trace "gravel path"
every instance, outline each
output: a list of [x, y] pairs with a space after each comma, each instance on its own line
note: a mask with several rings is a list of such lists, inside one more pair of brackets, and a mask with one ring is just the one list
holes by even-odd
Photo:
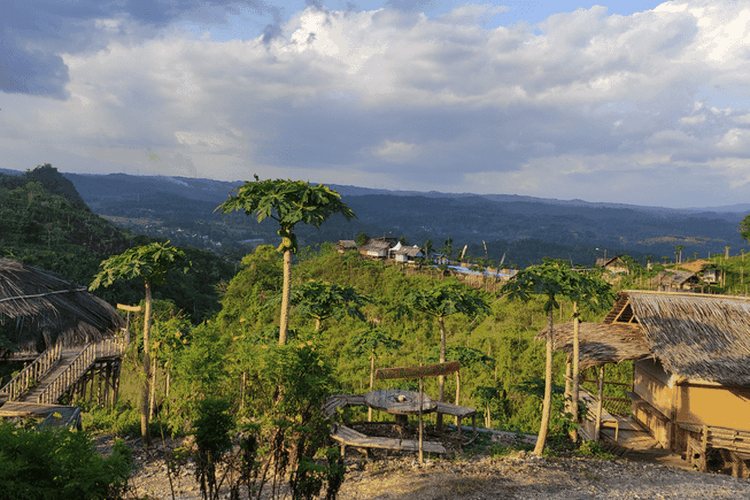
[[[481, 455], [463, 459], [441, 459], [419, 464], [412, 456], [366, 459], [353, 452], [347, 459], [347, 476], [338, 496], [339, 500], [492, 500], [496, 499], [551, 500], [605, 499], [609, 500], [652, 499], [750, 499], [750, 481], [724, 475], [708, 474], [657, 464], [623, 460], [609, 461], [575, 458], [545, 458], [519, 452], [497, 459]], [[131, 493], [141, 499], [145, 495], [154, 500], [171, 500], [172, 496], [163, 458], [167, 450], [178, 443], [168, 443], [166, 447], [158, 445], [148, 453], [134, 445], [134, 455], [138, 469], [130, 479]], [[189, 462], [173, 480], [176, 500], [197, 500], [202, 497], [194, 477], [194, 468]], [[220, 498], [229, 498], [227, 493]]]

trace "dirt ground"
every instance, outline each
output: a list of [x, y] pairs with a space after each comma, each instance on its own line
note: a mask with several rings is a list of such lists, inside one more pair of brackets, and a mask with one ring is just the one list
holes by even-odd
[[[347, 451], [345, 462], [347, 469], [345, 480], [338, 495], [339, 500], [411, 500], [488, 499], [554, 500], [601, 499], [615, 500], [634, 499], [731, 499], [750, 498], [750, 481], [717, 474], [707, 474], [648, 461], [606, 460], [573, 457], [541, 457], [515, 450], [503, 456], [491, 457], [484, 451], [493, 444], [485, 437], [484, 444], [462, 453], [456, 440], [448, 444], [449, 454], [441, 458], [431, 457], [420, 465], [415, 454], [371, 452], [368, 457], [355, 450]], [[161, 500], [197, 500], [201, 497], [192, 462], [187, 461], [172, 480], [171, 489], [165, 459], [177, 447], [185, 444], [181, 441], [166, 441], [145, 451], [138, 440], [131, 442], [137, 469], [129, 480], [130, 489], [125, 498]], [[496, 435], [493, 439], [495, 450], [502, 446], [515, 444], [512, 437]], [[103, 451], [111, 444], [111, 437], [104, 436], [96, 441]], [[229, 492], [222, 490], [220, 498], [229, 499]]]

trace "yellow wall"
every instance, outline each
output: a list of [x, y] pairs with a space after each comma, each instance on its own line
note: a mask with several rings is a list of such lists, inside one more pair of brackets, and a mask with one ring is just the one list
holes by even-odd
[[669, 376], [657, 361], [639, 361], [635, 363], [634, 378], [634, 392], [670, 419], [673, 396], [675, 412], [674, 419], [678, 422], [750, 430], [750, 387], [738, 389], [726, 388], [717, 384], [706, 383], [698, 381], [688, 381], [669, 387]]
[[718, 386], [676, 385], [676, 394], [676, 421], [745, 430], [750, 430], [750, 388], [733, 390]]

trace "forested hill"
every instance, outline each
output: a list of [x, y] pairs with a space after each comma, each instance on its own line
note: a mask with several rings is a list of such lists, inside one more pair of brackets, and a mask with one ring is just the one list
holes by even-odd
[[[342, 218], [333, 218], [319, 229], [298, 227], [300, 242], [305, 246], [340, 239], [353, 239], [362, 232], [372, 237], [385, 236], [404, 238], [411, 244], [423, 245], [429, 239], [435, 249], [444, 248], [446, 239], [451, 238], [454, 255], [468, 244], [468, 254], [475, 258], [505, 259], [523, 267], [546, 256], [572, 260], [576, 263], [591, 264], [607, 250], [608, 255], [629, 254], [635, 257], [651, 254], [657, 259], [674, 257], [675, 247], [683, 245], [683, 255], [719, 253], [728, 245], [735, 254], [745, 245], [736, 228], [746, 213], [716, 210], [676, 210], [663, 208], [541, 199], [520, 196], [398, 192], [332, 185], [358, 217], [348, 223]], [[277, 244], [279, 238], [273, 223], [258, 224], [243, 214], [221, 216], [212, 212], [240, 182], [223, 182], [205, 179], [130, 176], [125, 174], [97, 175], [65, 174], [94, 212], [111, 217], [117, 223], [152, 235], [225, 253], [231, 248], [240, 256], [246, 250], [236, 242]]]
[[[116, 226], [91, 211], [70, 181], [48, 164], [32, 170], [14, 175], [0, 173], [0, 257], [12, 258], [29, 265], [59, 273], [66, 279], [85, 286], [91, 283], [101, 261], [136, 245], [144, 244], [152, 240], [147, 236], [134, 234]], [[193, 320], [199, 321], [218, 310], [219, 306], [215, 285], [221, 281], [230, 279], [235, 267], [211, 252], [183, 247], [194, 266], [194, 271], [187, 275], [175, 274], [163, 289], [154, 291], [157, 298], [170, 299], [189, 314]], [[97, 291], [97, 295], [112, 303], [138, 303], [143, 297], [142, 284], [133, 281]]]

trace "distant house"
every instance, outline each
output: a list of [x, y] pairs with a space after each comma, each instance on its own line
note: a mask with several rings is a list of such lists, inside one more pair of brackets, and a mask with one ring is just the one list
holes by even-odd
[[388, 250], [388, 258], [403, 263], [410, 262], [414, 262], [418, 259], [423, 258], [425, 254], [423, 250], [417, 246], [404, 246], [399, 241], [396, 245]]
[[602, 268], [614, 274], [628, 274], [629, 270], [626, 263], [618, 256], [610, 258], [597, 258], [596, 263], [596, 267]]
[[649, 281], [650, 285], [658, 291], [691, 291], [699, 284], [701, 280], [694, 272], [684, 271], [664, 270]]
[[339, 240], [333, 247], [340, 253], [344, 253], [351, 250], [357, 251], [357, 246], [355, 240]]
[[373, 259], [387, 259], [389, 255], [389, 250], [397, 244], [398, 240], [394, 238], [381, 237], [383, 238], [371, 238], [363, 245], [357, 247], [358, 252], [365, 257]]
[[[580, 331], [580, 369], [628, 360], [634, 360], [631, 418], [648, 431], [665, 448], [694, 458], [697, 443], [703, 443], [703, 457], [705, 465], [706, 440], [701, 441], [702, 436], [735, 436], [734, 441], [717, 437], [712, 446], [744, 468], [744, 461], [750, 460], [750, 445], [745, 438], [737, 436], [750, 430], [750, 365], [748, 358], [750, 346], [750, 299], [734, 296], [638, 291], [624, 291], [619, 293], [614, 306], [602, 323], [582, 323]], [[556, 349], [571, 352], [572, 322], [554, 327], [554, 344]]]
[[720, 282], [722, 278], [722, 271], [716, 268], [716, 263], [703, 259], [699, 259], [687, 263], [681, 264], [680, 267], [688, 270], [700, 275], [703, 282], [711, 284], [716, 284]]

